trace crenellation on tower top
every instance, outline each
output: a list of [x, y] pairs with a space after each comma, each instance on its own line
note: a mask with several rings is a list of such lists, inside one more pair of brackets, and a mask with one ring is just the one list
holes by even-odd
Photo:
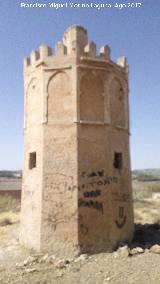
[[67, 49], [65, 45], [60, 41], [56, 43], [55, 50], [56, 51], [55, 54], [56, 56], [60, 56], [67, 55]]
[[96, 56], [96, 44], [92, 41], [93, 42], [89, 43], [84, 47], [85, 55], [91, 57], [95, 58]]
[[31, 53], [30, 57], [31, 61], [31, 64], [33, 64], [37, 61], [39, 60], [40, 56], [40, 55], [39, 51], [37, 51], [33, 50]]
[[124, 68], [127, 67], [127, 58], [123, 56], [122, 56], [118, 58], [117, 61], [117, 65], [118, 65]]
[[52, 55], [52, 49], [48, 46], [44, 44], [42, 44], [39, 49], [40, 57], [39, 59], [41, 60], [45, 60], [47, 57]]
[[52, 49], [48, 46], [44, 44], [43, 44], [39, 47], [39, 51], [33, 50], [30, 55], [30, 56], [25, 58], [24, 61], [24, 68], [26, 68], [32, 66], [34, 67], [35, 65], [36, 63], [36, 66], [39, 61], [43, 61], [44, 62], [47, 58], [52, 56]]
[[31, 62], [30, 61], [30, 57], [26, 57], [25, 59], [24, 57], [24, 68], [28, 67], [29, 65], [30, 67]]
[[100, 50], [100, 56], [101, 58], [106, 60], [109, 61], [110, 59], [110, 52], [111, 54], [110, 47], [107, 45], [105, 45], [101, 47]]
[[117, 63], [113, 62], [110, 55], [111, 54], [110, 47], [107, 45], [102, 46], [99, 50], [99, 54], [97, 54], [96, 45], [93, 41], [89, 42], [88, 39], [88, 35], [86, 29], [80, 26], [74, 25], [69, 28], [65, 31], [63, 36], [62, 41], [58, 41], [55, 46], [55, 55], [52, 51], [52, 48], [43, 43], [39, 48], [39, 51], [33, 50], [29, 57], [26, 58], [24, 62], [24, 68], [31, 67], [37, 67], [37, 63], [44, 62], [47, 64], [54, 64], [56, 57], [61, 57], [65, 56], [70, 57], [85, 58], [94, 60], [104, 61], [112, 63], [116, 66], [117, 65], [124, 69], [128, 73], [128, 66], [127, 61], [125, 57], [121, 57], [117, 59]]

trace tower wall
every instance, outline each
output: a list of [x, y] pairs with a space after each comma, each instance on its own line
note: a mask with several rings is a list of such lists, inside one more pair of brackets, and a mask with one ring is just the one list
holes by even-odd
[[[43, 85], [42, 74], [41, 70], [39, 70], [31, 74], [25, 74], [25, 116], [24, 139], [24, 163], [22, 191], [22, 199], [21, 222], [21, 237], [25, 245], [36, 249], [40, 249], [40, 237], [42, 210], [41, 212], [42, 196], [43, 167], [42, 155], [43, 147], [43, 128], [41, 123], [43, 115], [43, 106], [42, 102], [43, 92]], [[36, 151], [36, 163], [39, 167], [32, 167], [31, 160]]]
[[[128, 92], [128, 67], [125, 58], [120, 58], [117, 64], [111, 61], [109, 46], [103, 46], [100, 50], [100, 54], [97, 56], [95, 43], [89, 43], [86, 30], [82, 27], [74, 26], [65, 31], [62, 41], [56, 44], [56, 54], [52, 55], [50, 48], [44, 45], [41, 46], [39, 52], [32, 52], [31, 56], [25, 60], [24, 74], [25, 78], [25, 160], [23, 182], [21, 231], [21, 241], [30, 247], [44, 251], [60, 254], [72, 254], [78, 250], [82, 252], [111, 251], [121, 240], [131, 240], [133, 233], [133, 214], [130, 167]], [[26, 229], [31, 233], [26, 235]], [[36, 165], [34, 164], [36, 155]]]
[[44, 128], [43, 162], [44, 166], [43, 171], [43, 193], [42, 226], [41, 235], [42, 249], [49, 250], [52, 248], [58, 253], [66, 251], [70, 252], [78, 244], [77, 235], [77, 186], [78, 182], [77, 175], [77, 127], [74, 120], [76, 109], [76, 99], [75, 101], [76, 91], [74, 81], [75, 76], [71, 67], [71, 70], [56, 73], [49, 81], [47, 89], [48, 89], [48, 122]]
[[[78, 198], [79, 228], [79, 241], [82, 251], [94, 251], [111, 250], [116, 246], [117, 242], [123, 239], [131, 239], [133, 232], [133, 215], [132, 200], [129, 145], [128, 93], [128, 79], [126, 74], [115, 65], [113, 69], [110, 65], [104, 67], [102, 62], [97, 63], [91, 60], [85, 61], [79, 65], [78, 72], [78, 78], [79, 86], [78, 93], [80, 105], [79, 110], [78, 139], [78, 157], [79, 191]], [[115, 153], [121, 153], [122, 157], [122, 164], [120, 169], [115, 168], [114, 161]]]

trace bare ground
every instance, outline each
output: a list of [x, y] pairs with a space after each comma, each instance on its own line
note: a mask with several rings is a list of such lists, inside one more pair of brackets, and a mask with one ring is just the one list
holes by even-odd
[[[48, 284], [52, 283], [59, 284], [83, 283], [94, 284], [112, 283], [117, 284], [126, 284], [130, 283], [143, 284], [160, 284], [160, 254], [155, 254], [148, 251], [134, 256], [128, 256], [122, 255], [116, 252], [112, 253], [102, 253], [86, 257], [82, 260], [74, 259], [65, 260], [67, 264], [61, 267], [57, 267], [54, 263], [40, 263], [37, 261], [28, 265], [23, 265], [23, 261], [32, 253], [19, 247], [17, 236], [17, 225], [4, 227], [1, 231], [1, 235], [3, 231], [3, 238], [0, 245], [0, 283], [3, 284], [9, 283], [14, 284], [23, 284], [27, 283], [44, 284]], [[22, 265], [16, 266], [17, 262]]]
[[[160, 254], [152, 253], [149, 250], [152, 245], [156, 244], [160, 244], [160, 225], [159, 221], [160, 215], [160, 200], [154, 200], [149, 196], [145, 199], [141, 198], [136, 200], [135, 205], [135, 212], [136, 222], [140, 222], [142, 224], [137, 225], [135, 238], [132, 244], [132, 247], [140, 246], [145, 252], [130, 256], [118, 252], [110, 253], [103, 253], [71, 259], [56, 259], [52, 262], [40, 261], [42, 256], [36, 256], [36, 260], [28, 264], [24, 265], [25, 261], [29, 255], [35, 256], [31, 251], [26, 250], [20, 246], [18, 242], [19, 228], [19, 223], [13, 223], [15, 224], [0, 227], [0, 284], [27, 284], [31, 283], [38, 284], [48, 284], [52, 283], [57, 284], [85, 284], [103, 284], [107, 283], [114, 284], [160, 284]], [[57, 262], [62, 263], [62, 265], [56, 265]], [[150, 223], [147, 225], [142, 225], [146, 223]]]

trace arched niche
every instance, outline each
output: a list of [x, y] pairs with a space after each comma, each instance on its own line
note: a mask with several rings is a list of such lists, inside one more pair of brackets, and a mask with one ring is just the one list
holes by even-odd
[[72, 90], [70, 77], [64, 72], [58, 72], [49, 80], [48, 89], [48, 123], [52, 123], [58, 121], [69, 121], [73, 120], [73, 105]]
[[97, 121], [104, 122], [104, 94], [103, 96], [104, 90], [103, 82], [102, 79], [95, 73], [89, 72], [84, 75], [83, 76], [80, 83], [80, 119], [86, 121]]
[[109, 90], [110, 98], [110, 108], [111, 120], [111, 124], [115, 126], [125, 127], [125, 96], [123, 87], [120, 81], [116, 78], [115, 78], [111, 81]]
[[26, 126], [30, 126], [29, 127], [39, 124], [41, 121], [42, 103], [42, 101], [40, 97], [40, 87], [38, 82], [38, 78], [32, 78], [27, 87], [26, 94], [26, 99], [25, 97], [26, 103], [26, 111], [25, 116], [26, 122]]

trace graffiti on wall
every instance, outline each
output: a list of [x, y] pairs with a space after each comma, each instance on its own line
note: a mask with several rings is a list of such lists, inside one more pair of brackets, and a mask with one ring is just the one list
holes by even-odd
[[55, 200], [55, 195], [59, 196], [60, 195], [64, 195], [68, 197], [66, 198], [72, 198], [72, 192], [79, 188], [75, 185], [73, 176], [69, 176], [64, 174], [58, 173], [54, 173], [52, 174], [47, 174], [45, 178], [44, 184], [45, 188], [44, 194], [44, 198], [46, 201], [49, 200]]
[[125, 207], [123, 206], [118, 206], [118, 203], [123, 202], [123, 204], [125, 204], [131, 202], [132, 202], [132, 197], [130, 193], [124, 192], [113, 192], [112, 195], [112, 201], [117, 203], [117, 212], [118, 210], [117, 219], [115, 221], [116, 226], [118, 229], [122, 229], [125, 225], [127, 221], [127, 214], [125, 212]]
[[67, 224], [65, 228], [69, 228], [68, 224], [72, 222], [76, 222], [77, 216], [77, 210], [76, 203], [74, 195], [74, 191], [78, 188], [75, 186], [74, 177], [72, 176], [67, 175], [59, 173], [47, 173], [44, 179], [44, 186], [45, 190], [43, 192], [43, 198], [44, 202], [43, 211], [44, 220], [48, 226], [52, 229], [52, 231], [58, 230], [58, 226], [60, 229], [60, 226]]
[[[92, 171], [88, 173], [83, 171], [81, 174], [82, 181], [79, 187], [80, 192], [81, 190], [87, 192], [85, 197], [90, 197], [89, 195], [93, 195], [91, 196], [96, 197], [100, 195], [100, 192], [102, 188], [106, 189], [107, 187], [108, 186], [112, 184], [117, 184], [118, 182], [118, 177], [114, 176], [110, 176], [106, 174], [104, 170], [99, 170], [95, 171]], [[89, 190], [90, 190], [90, 194], [89, 194]], [[88, 196], [87, 195], [88, 193]]]
[[112, 184], [117, 184], [118, 182], [118, 177], [114, 176], [110, 176], [106, 174], [104, 170], [100, 170], [98, 171], [93, 171], [88, 173], [83, 171], [81, 174], [81, 176], [84, 182], [82, 183], [81, 187], [82, 189], [86, 189], [90, 187], [94, 188], [96, 186], [104, 186]]
[[103, 169], [101, 170], [96, 170], [88, 172], [83, 171], [81, 174], [81, 178], [82, 182], [79, 187], [79, 191], [82, 192], [83, 196], [78, 200], [78, 206], [81, 207], [85, 207], [93, 209], [95, 209], [100, 213], [103, 215], [104, 211], [104, 207], [103, 209], [104, 203], [99, 198], [104, 190], [106, 190], [109, 185], [118, 183], [118, 178], [115, 176], [111, 176], [107, 175]]
[[126, 223], [127, 217], [125, 214], [125, 208], [123, 206], [119, 206], [118, 209], [118, 217], [115, 221], [116, 226], [120, 229], [123, 228]]
[[78, 206], [80, 207], [84, 207], [93, 208], [101, 212], [102, 215], [103, 213], [103, 203], [101, 202], [96, 201], [92, 200], [88, 200], [80, 199], [78, 201]]
[[45, 178], [44, 185], [46, 189], [44, 192], [44, 198], [48, 199], [52, 198], [53, 194], [65, 194], [68, 192], [74, 192], [75, 190], [82, 191], [83, 191], [84, 198], [86, 198], [97, 197], [101, 195], [101, 190], [112, 184], [117, 184], [118, 182], [118, 178], [114, 176], [109, 176], [103, 172], [105, 171], [103, 170], [99, 171], [96, 171], [88, 173], [84, 172], [81, 173], [82, 180], [81, 184], [77, 185], [75, 184], [73, 176], [69, 176], [61, 173], [57, 173], [47, 174]]
[[[45, 191], [43, 192], [44, 196], [43, 195], [44, 200], [54, 208], [55, 212], [62, 211], [66, 212], [67, 204], [72, 204], [69, 202], [73, 202], [75, 194], [73, 193], [79, 191], [78, 208], [88, 208], [92, 210], [95, 210], [102, 215], [104, 214], [104, 201], [101, 197], [102, 193], [106, 192], [106, 190], [110, 188], [110, 185], [118, 185], [118, 176], [113, 176], [107, 175], [103, 169], [101, 170], [96, 170], [88, 172], [83, 171], [80, 175], [81, 181], [77, 186], [75, 183], [74, 177], [66, 175], [61, 173], [57, 173], [47, 174], [45, 178]], [[117, 227], [121, 228], [125, 225], [127, 217], [124, 214], [124, 210], [120, 206], [118, 218], [115, 221]], [[112, 201], [124, 201], [128, 202], [130, 198], [129, 193], [118, 193], [112, 192]], [[82, 231], [84, 232], [87, 230], [83, 227]], [[67, 218], [62, 218], [63, 220]], [[48, 218], [51, 220], [52, 218]], [[56, 224], [58, 223], [56, 220]]]

